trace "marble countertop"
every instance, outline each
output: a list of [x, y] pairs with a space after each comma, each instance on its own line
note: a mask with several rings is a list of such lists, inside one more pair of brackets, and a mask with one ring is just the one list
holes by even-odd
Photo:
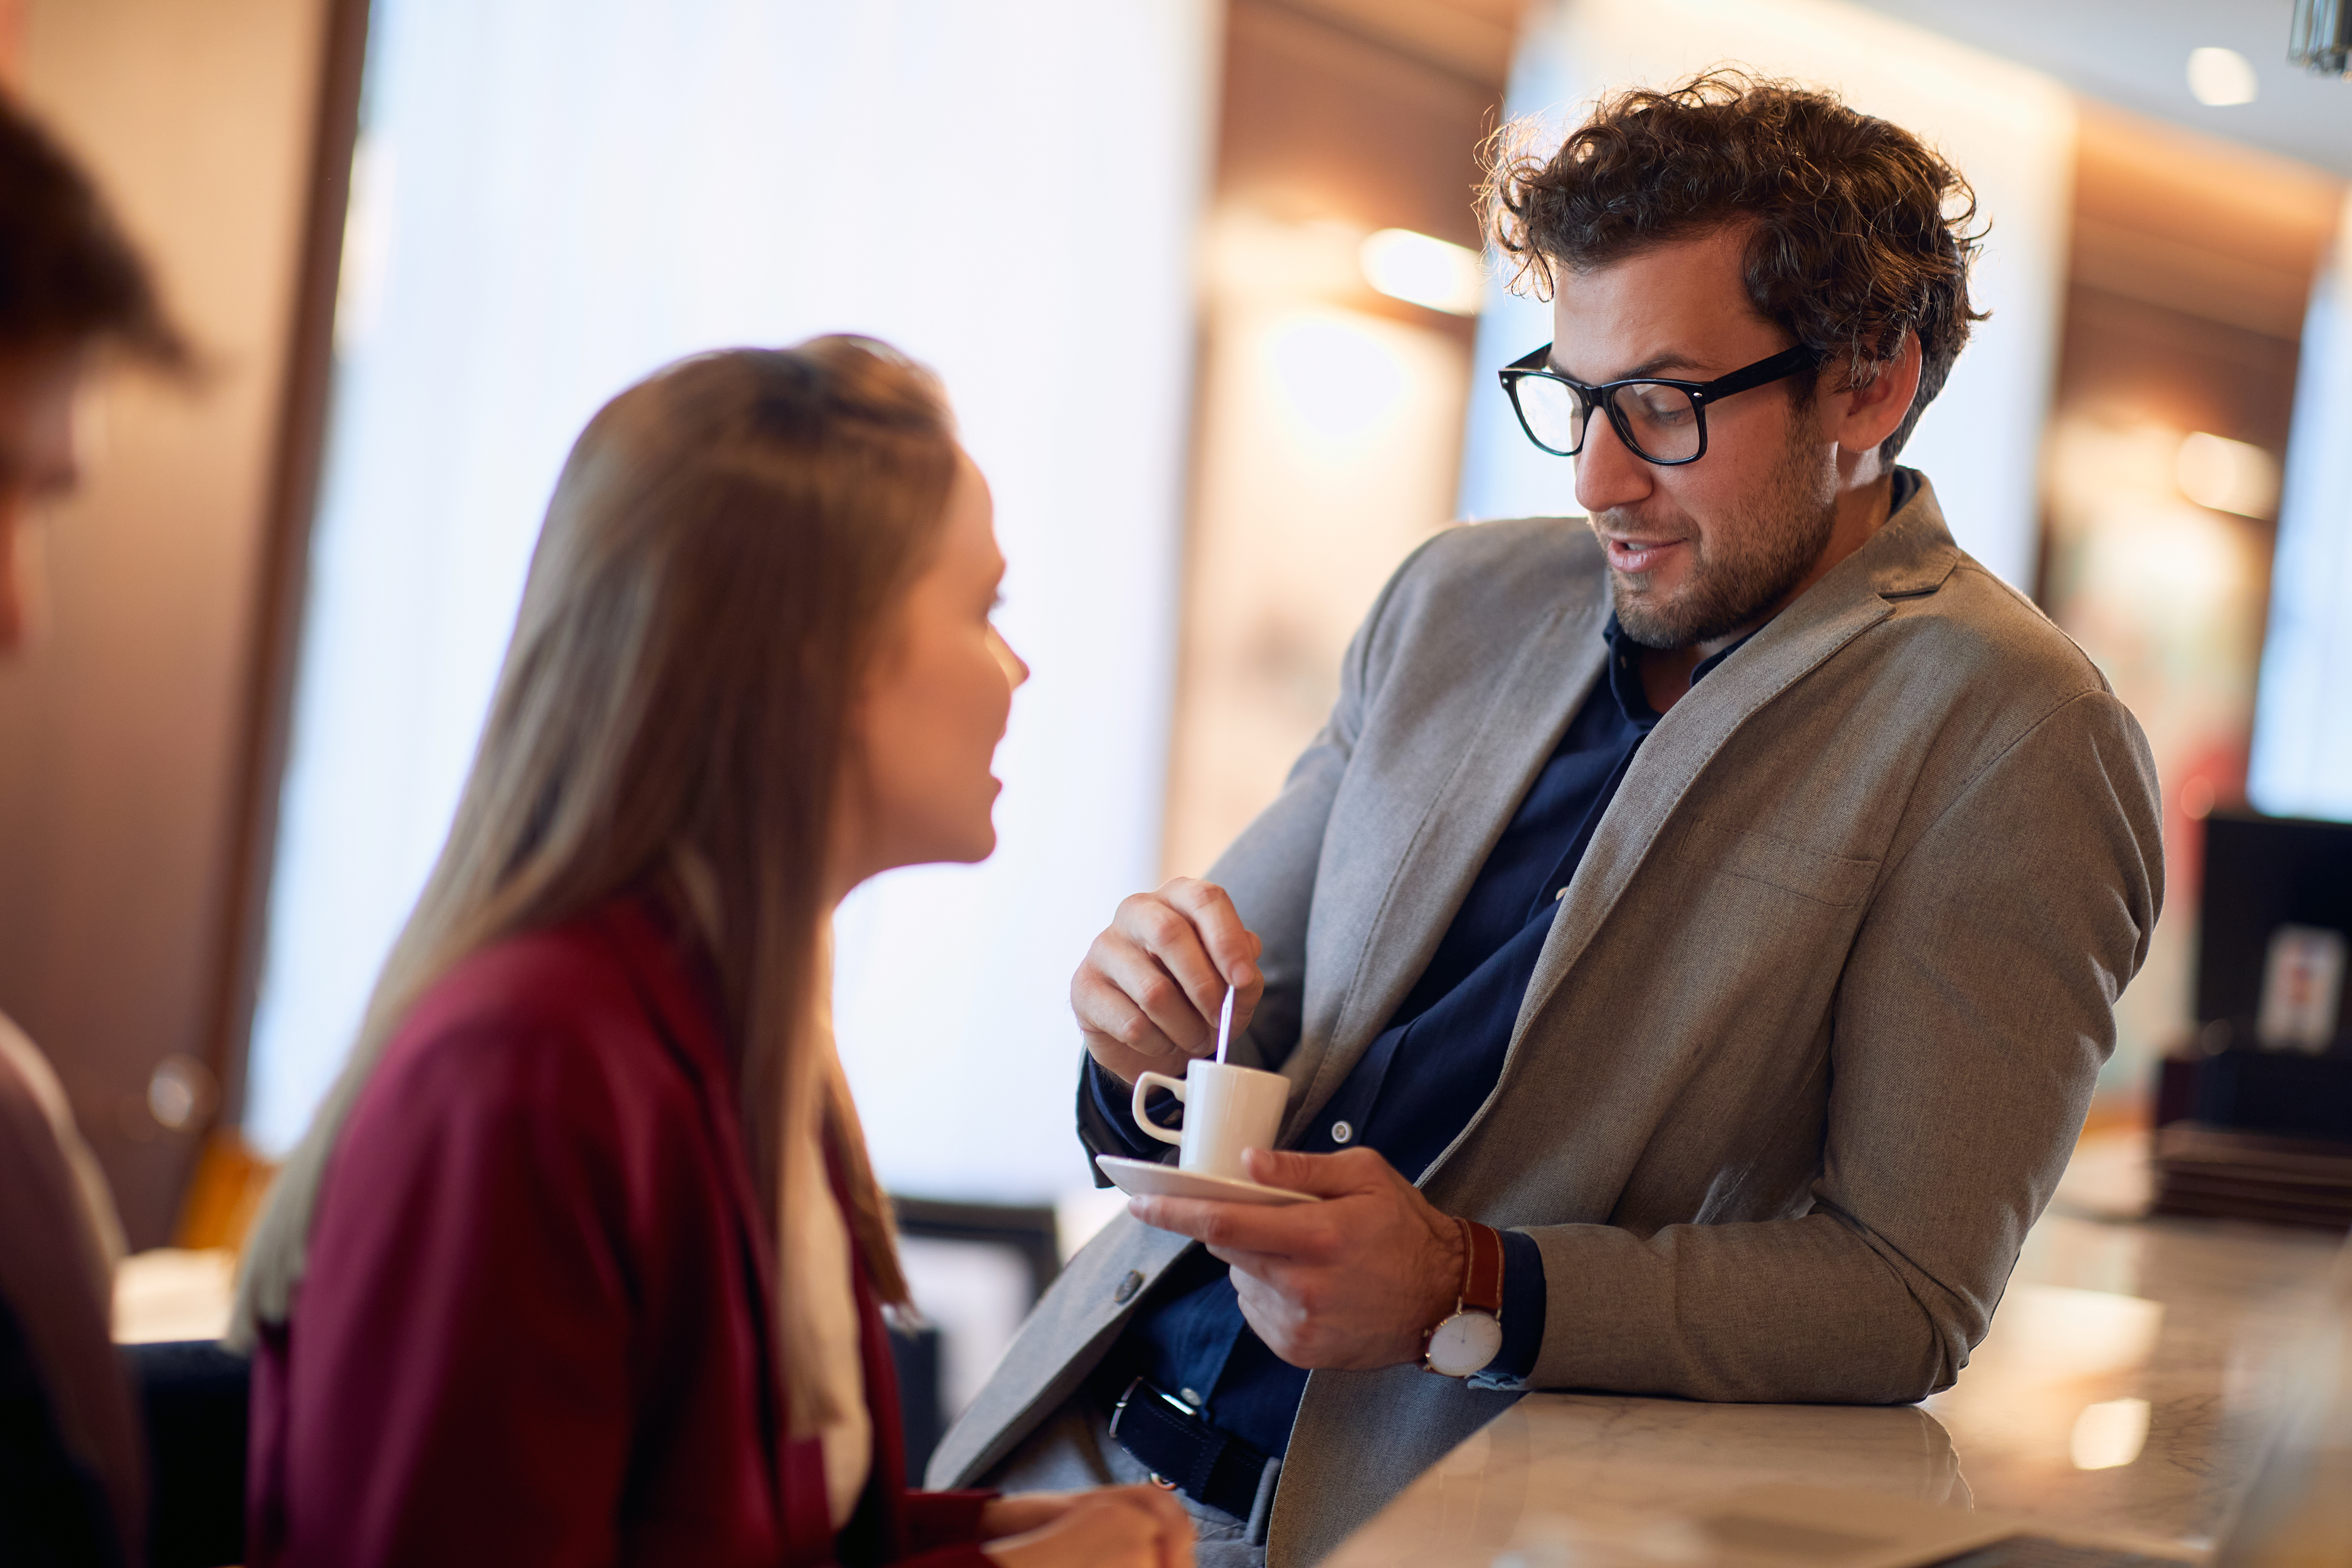
[[1578, 1545], [1622, 1539], [1768, 1483], [1847, 1488], [2018, 1516], [2056, 1527], [2105, 1531], [2172, 1550], [2206, 1551], [2242, 1500], [2293, 1383], [2296, 1347], [2325, 1320], [2329, 1269], [2343, 1244], [2334, 1236], [2246, 1224], [2095, 1218], [2098, 1205], [2056, 1205], [2032, 1233], [1991, 1331], [1953, 1387], [1916, 1407], [1737, 1405], [1605, 1395], [1528, 1395], [1427, 1472], [1335, 1554], [1330, 1568], [1591, 1560]]

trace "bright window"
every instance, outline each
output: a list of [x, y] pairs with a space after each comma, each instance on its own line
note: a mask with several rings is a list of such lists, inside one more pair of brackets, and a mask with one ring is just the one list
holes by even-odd
[[2254, 806], [2272, 815], [2352, 820], [2352, 444], [2344, 434], [2352, 427], [2352, 201], [2347, 201], [2330, 263], [2319, 279], [2304, 337], [2252, 748], [2248, 791]]
[[941, 371], [972, 451], [993, 482], [1010, 571], [1003, 627], [1035, 668], [1001, 755], [1000, 853], [985, 868], [898, 872], [856, 896], [840, 921], [838, 1026], [885, 1182], [903, 1191], [1038, 1200], [1087, 1183], [1069, 1110], [1078, 1044], [1066, 1006], [1067, 974], [1120, 897], [1152, 881], [1158, 858], [1192, 335], [1190, 257], [1213, 117], [1215, 8], [1205, 0], [857, 0], [378, 1], [373, 19], [344, 283], [327, 477], [317, 524], [247, 1115], [248, 1134], [271, 1152], [293, 1142], [342, 1058], [376, 971], [443, 838], [501, 656], [541, 513], [568, 443], [605, 397], [684, 352], [852, 329], [886, 337]]

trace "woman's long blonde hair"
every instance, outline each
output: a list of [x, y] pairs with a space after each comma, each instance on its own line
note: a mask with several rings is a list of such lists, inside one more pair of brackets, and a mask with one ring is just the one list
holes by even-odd
[[[827, 857], [856, 694], [897, 603], [933, 551], [958, 454], [945, 401], [932, 375], [880, 342], [829, 335], [784, 350], [730, 350], [681, 361], [621, 394], [595, 416], [572, 448], [548, 510], [491, 710], [446, 846], [379, 978], [349, 1061], [278, 1180], [247, 1255], [232, 1342], [289, 1315], [327, 1158], [385, 1044], [418, 999], [457, 963], [504, 938], [558, 924], [631, 889], [654, 892], [707, 938], [758, 1192], [784, 1214], [785, 1139], [819, 1126], [847, 1181], [847, 1218], [881, 1300], [904, 1305], [907, 1289], [853, 1105], [811, 1026], [819, 1006]], [[816, 1353], [798, 1281], [780, 1279], [782, 1364], [796, 1430], [831, 1415], [809, 1378]], [[681, 886], [680, 864], [708, 868], [702, 899]]]

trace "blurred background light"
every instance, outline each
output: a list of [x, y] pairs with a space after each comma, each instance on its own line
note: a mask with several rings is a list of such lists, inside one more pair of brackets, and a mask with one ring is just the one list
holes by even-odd
[[2131, 1464], [2142, 1452], [2150, 1425], [2151, 1406], [2146, 1399], [2128, 1397], [2090, 1405], [2080, 1413], [2070, 1436], [2070, 1456], [2076, 1468], [2086, 1470], [2118, 1468]]
[[2259, 80], [2252, 62], [2235, 49], [2218, 47], [2200, 47], [2189, 53], [2185, 72], [2190, 91], [2200, 103], [2212, 108], [2253, 103], [2259, 95]]
[[2278, 498], [2279, 467], [2273, 456], [2257, 446], [2198, 431], [2182, 438], [2175, 458], [2175, 478], [2183, 494], [2199, 505], [2262, 520], [2273, 517]]
[[1277, 326], [1267, 335], [1266, 349], [1292, 414], [1307, 433], [1327, 441], [1351, 441], [1375, 430], [1405, 390], [1407, 372], [1395, 353], [1362, 323], [1335, 313], [1299, 316]]
[[1479, 311], [1484, 283], [1478, 253], [1443, 239], [1401, 228], [1381, 228], [1364, 238], [1359, 253], [1363, 277], [1373, 289], [1387, 296], [1455, 315], [1475, 316]]

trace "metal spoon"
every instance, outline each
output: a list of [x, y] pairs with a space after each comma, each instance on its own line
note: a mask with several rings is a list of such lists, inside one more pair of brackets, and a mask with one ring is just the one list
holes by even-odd
[[1215, 1062], [1219, 1065], [1224, 1065], [1230, 1039], [1235, 989], [1230, 983], [1223, 1004], [1218, 1029]]

